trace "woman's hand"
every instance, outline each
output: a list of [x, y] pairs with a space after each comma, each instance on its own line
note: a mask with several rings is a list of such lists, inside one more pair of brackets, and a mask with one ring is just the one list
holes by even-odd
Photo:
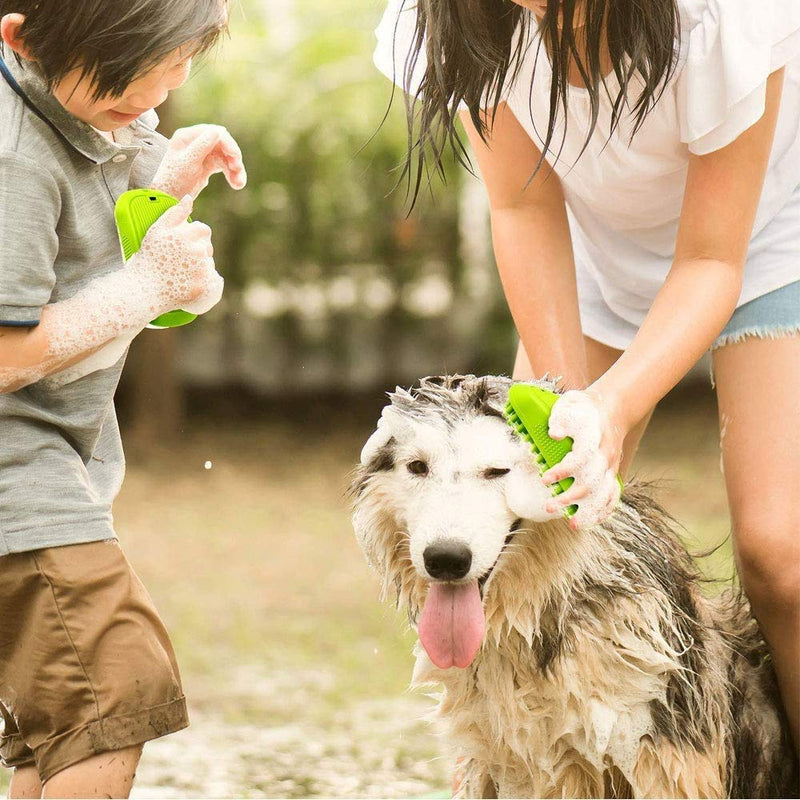
[[238, 190], [245, 186], [247, 178], [240, 148], [229, 132], [223, 126], [203, 124], [177, 130], [170, 141], [169, 148], [153, 180], [152, 187], [179, 198], [189, 195], [196, 198], [209, 181], [211, 175], [222, 172], [231, 187]]
[[549, 419], [549, 434], [554, 440], [570, 436], [573, 440], [572, 450], [561, 462], [543, 474], [542, 479], [548, 485], [568, 477], [574, 477], [574, 482], [567, 491], [554, 497], [547, 507], [548, 513], [577, 503], [579, 509], [569, 520], [573, 529], [596, 525], [610, 515], [619, 500], [620, 490], [617, 475], [622, 456], [622, 448], [627, 431], [621, 422], [613, 403], [606, 402], [598, 392], [590, 388], [582, 391], [567, 391], [555, 405]]

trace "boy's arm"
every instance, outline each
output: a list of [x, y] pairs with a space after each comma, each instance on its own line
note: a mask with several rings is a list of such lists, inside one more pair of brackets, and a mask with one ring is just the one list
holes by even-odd
[[103, 345], [78, 353], [61, 363], [52, 362], [48, 357], [50, 337], [50, 312], [56, 305], [43, 309], [40, 323], [34, 327], [0, 327], [0, 393], [13, 392], [55, 371], [65, 368], [89, 355]]
[[[52, 323], [60, 316], [49, 303], [56, 284], [55, 263], [59, 248], [57, 229], [61, 213], [61, 196], [59, 188], [52, 174], [24, 155], [7, 151], [0, 153], [0, 289], [0, 392], [13, 391], [59, 368], [59, 364], [49, 357]], [[64, 367], [86, 356], [92, 351], [85, 350], [62, 362]]]
[[150, 319], [173, 308], [194, 304], [199, 314], [213, 306], [221, 296], [222, 279], [215, 270], [209, 228], [200, 222], [189, 223], [186, 219], [192, 210], [191, 197], [184, 197], [180, 203], [167, 211], [149, 230], [140, 249], [122, 269], [93, 281], [72, 298], [44, 307], [38, 326], [25, 330], [18, 328], [0, 328], [0, 392], [12, 392], [81, 360], [118, 336], [143, 329]]

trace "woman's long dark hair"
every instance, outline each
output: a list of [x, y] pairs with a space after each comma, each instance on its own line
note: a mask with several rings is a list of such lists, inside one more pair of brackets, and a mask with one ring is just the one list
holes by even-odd
[[[533, 14], [510, 0], [404, 0], [406, 9], [416, 4], [417, 18], [413, 45], [405, 65], [404, 83], [407, 88], [422, 52], [427, 63], [416, 95], [407, 95], [409, 145], [405, 173], [413, 190], [412, 205], [416, 199], [424, 176], [432, 171], [442, 173], [443, 155], [449, 143], [460, 162], [469, 167], [469, 158], [455, 125], [459, 106], [463, 101], [479, 134], [486, 141], [505, 85], [517, 78], [527, 47], [545, 46], [552, 68], [549, 116], [541, 157], [551, 148], [560, 110], [566, 115], [570, 62], [574, 62], [588, 91], [591, 107], [591, 123], [584, 149], [596, 128], [601, 92], [608, 92], [602, 75], [601, 46], [606, 37], [614, 74], [620, 87], [616, 97], [609, 96], [612, 106], [610, 137], [627, 109], [633, 118], [634, 135], [662, 93], [674, 69], [676, 44], [679, 37], [679, 20], [676, 0], [562, 0], [547, 0], [546, 16], [538, 23]], [[573, 22], [577, 2], [585, 16], [585, 25], [574, 29]], [[642, 88], [637, 97], [628, 97], [635, 74]], [[540, 41], [531, 43], [530, 26], [538, 24]], [[560, 30], [557, 17], [560, 7], [563, 16]]]

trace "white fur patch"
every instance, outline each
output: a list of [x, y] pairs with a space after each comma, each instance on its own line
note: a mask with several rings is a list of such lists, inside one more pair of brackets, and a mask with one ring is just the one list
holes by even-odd
[[360, 463], [365, 466], [372, 460], [380, 449], [385, 446], [392, 437], [400, 434], [403, 420], [395, 408], [390, 405], [383, 408], [375, 431], [368, 439], [362, 449], [360, 456]]
[[551, 513], [546, 512], [547, 503], [552, 500], [552, 492], [542, 481], [534, 459], [532, 456], [520, 461], [508, 477], [506, 484], [506, 499], [510, 509], [520, 518], [538, 522], [559, 518], [563, 512], [559, 509]]

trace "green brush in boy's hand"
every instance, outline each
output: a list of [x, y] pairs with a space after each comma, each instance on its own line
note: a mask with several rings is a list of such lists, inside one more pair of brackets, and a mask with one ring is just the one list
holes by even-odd
[[[138, 251], [149, 228], [168, 209], [178, 204], [178, 200], [169, 194], [153, 189], [134, 189], [121, 194], [115, 206], [115, 219], [125, 262]], [[198, 315], [182, 310], [175, 310], [161, 315], [151, 322], [147, 327], [155, 329], [173, 328], [185, 325], [196, 319]]]

